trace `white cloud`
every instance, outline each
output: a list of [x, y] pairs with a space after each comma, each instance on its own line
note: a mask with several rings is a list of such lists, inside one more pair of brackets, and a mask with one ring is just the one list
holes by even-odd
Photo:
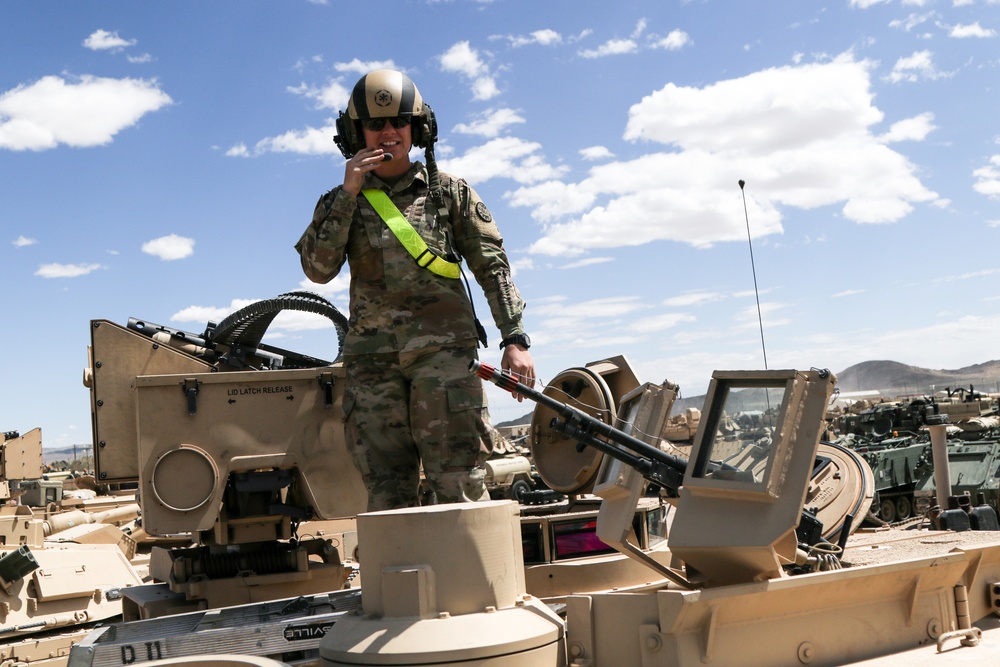
[[612, 158], [614, 155], [606, 146], [592, 146], [578, 150], [582, 158], [589, 161], [594, 161]]
[[678, 50], [692, 43], [690, 36], [685, 32], [676, 28], [663, 38], [655, 40], [651, 45], [655, 48], [660, 48], [673, 51]]
[[850, 6], [865, 9], [875, 5], [888, 3], [891, 0], [850, 0], [849, 2]]
[[461, 134], [468, 134], [489, 137], [496, 137], [505, 129], [511, 125], [526, 123], [525, 119], [516, 111], [508, 108], [501, 108], [488, 111], [469, 124], [461, 123], [455, 126], [454, 131]]
[[949, 33], [949, 37], [956, 38], [988, 38], [996, 36], [996, 30], [984, 28], [978, 22], [968, 25], [957, 25], [952, 27]]
[[871, 130], [883, 121], [883, 113], [873, 105], [870, 76], [872, 64], [846, 55], [827, 63], [773, 68], [698, 88], [668, 84], [631, 107], [624, 138], [659, 148], [634, 159], [593, 166], [580, 182], [545, 181], [519, 188], [506, 196], [513, 206], [530, 207], [532, 217], [545, 225], [541, 238], [530, 248], [533, 253], [575, 256], [587, 251], [673, 240], [702, 248], [724, 241], [746, 241], [746, 228], [737, 180], [746, 179], [747, 211], [755, 239], [783, 232], [781, 209], [788, 206], [809, 209], [841, 203], [843, 216], [850, 221], [866, 223], [895, 222], [909, 213], [915, 203], [935, 203], [940, 198], [917, 179], [915, 166], [885, 144], [886, 138], [920, 140], [932, 129], [931, 117], [922, 115], [896, 125], [887, 135], [877, 136]]
[[460, 174], [471, 183], [478, 185], [492, 178], [506, 177], [523, 184], [528, 184], [555, 178], [566, 172], [565, 168], [550, 166], [537, 151], [541, 148], [540, 144], [512, 137], [501, 137], [469, 150], [462, 156], [439, 160], [441, 169], [449, 173]]
[[571, 307], [556, 300], [548, 302], [533, 302], [534, 318], [540, 323], [539, 328], [547, 332], [551, 338], [562, 340], [576, 340], [581, 338], [580, 331], [591, 332], [609, 322], [614, 322], [623, 317], [650, 310], [650, 306], [637, 296], [619, 296], [617, 297], [606, 297], [579, 302]]
[[986, 270], [973, 271], [957, 274], [935, 277], [932, 282], [937, 283], [950, 283], [962, 280], [978, 279], [992, 276], [1000, 273], [1000, 269], [984, 269]]
[[656, 333], [672, 328], [684, 323], [691, 323], [697, 321], [693, 315], [682, 313], [665, 313], [659, 315], [637, 319], [629, 324], [630, 331], [641, 334]]
[[939, 72], [933, 64], [933, 53], [927, 50], [915, 52], [910, 56], [898, 59], [887, 79], [893, 83], [904, 82], [915, 82], [919, 80], [932, 80], [951, 77], [950, 73]]
[[831, 298], [839, 298], [849, 296], [865, 293], [868, 290], [864, 289], [849, 289], [833, 294]]
[[607, 263], [614, 261], [614, 257], [592, 257], [581, 260], [565, 264], [559, 267], [560, 269], [564, 270], [580, 268]]
[[393, 60], [377, 61], [362, 61], [356, 58], [351, 61], [345, 63], [339, 62], [334, 64], [334, 69], [340, 72], [357, 74], [359, 78], [363, 75], [375, 70], [386, 69], [400, 70], [395, 64]]
[[99, 269], [104, 268], [101, 264], [68, 264], [50, 263], [41, 265], [35, 273], [35, 275], [45, 278], [71, 278], [86, 275]]
[[750, 306], [734, 314], [734, 320], [739, 328], [756, 329], [762, 326], [767, 329], [789, 324], [791, 319], [783, 317], [778, 317], [774, 314], [788, 307], [786, 304], [771, 302], [763, 302], [758, 305]]
[[613, 39], [606, 42], [595, 49], [583, 49], [578, 52], [579, 56], [589, 59], [594, 59], [614, 55], [622, 55], [636, 52], [638, 49], [638, 45], [633, 39]]
[[235, 145], [228, 149], [225, 154], [231, 157], [245, 157], [258, 156], [265, 153], [294, 153], [306, 155], [341, 155], [333, 140], [336, 131], [334, 121], [330, 118], [329, 125], [319, 128], [308, 127], [303, 130], [291, 130], [275, 137], [267, 137], [258, 141], [252, 149], [241, 143]]
[[193, 254], [195, 242], [194, 239], [179, 236], [175, 234], [171, 234], [166, 236], [151, 240], [143, 244], [141, 248], [142, 252], [158, 257], [162, 260], [169, 261], [187, 258]]
[[562, 43], [563, 39], [559, 33], [550, 29], [543, 29], [531, 32], [528, 36], [507, 36], [507, 39], [512, 47], [516, 48], [528, 45], [535, 44], [545, 46], [549, 46]]
[[1000, 155], [992, 155], [987, 166], [974, 170], [973, 175], [977, 178], [972, 188], [979, 193], [994, 198], [1000, 198]]
[[499, 90], [487, 65], [480, 57], [479, 52], [471, 47], [468, 41], [463, 41], [455, 44], [438, 58], [440, 64], [443, 71], [456, 73], [471, 81], [474, 100], [482, 101], [490, 99], [499, 94]]
[[11, 243], [16, 247], [24, 247], [37, 244], [38, 242], [36, 239], [27, 237], [21, 235]]
[[[595, 49], [583, 49], [578, 51], [578, 55], [584, 58], [592, 59], [616, 55], [630, 54], [638, 51], [639, 45], [637, 41], [645, 31], [647, 24], [646, 18], [643, 18], [638, 21], [636, 26], [629, 38], [621, 39], [622, 38], [611, 39], [603, 43]], [[659, 44], [654, 44], [654, 46], [662, 46]]]
[[118, 132], [134, 125], [146, 114], [173, 103], [172, 99], [158, 87], [157, 82], [140, 79], [118, 79], [84, 76], [73, 82], [54, 76], [47, 76], [30, 85], [21, 85], [0, 95], [0, 149], [37, 151], [54, 148], [61, 144], [76, 147], [88, 147], [109, 144]]
[[204, 306], [190, 306], [170, 316], [170, 322], [185, 323], [198, 323], [203, 325], [210, 321], [219, 322], [229, 315], [257, 301], [257, 299], [233, 299], [228, 307]]
[[332, 80], [322, 87], [310, 86], [304, 83], [294, 87], [287, 87], [288, 92], [314, 100], [316, 109], [346, 110], [352, 92], [340, 80]]
[[894, 20], [889, 23], [889, 27], [903, 29], [906, 33], [934, 18], [934, 12], [922, 14], [911, 13], [904, 19], [900, 19]]
[[338, 275], [329, 282], [324, 284], [314, 283], [307, 279], [303, 279], [299, 284], [300, 288], [317, 294], [333, 302], [336, 297], [341, 297], [348, 294], [350, 286], [350, 276], [349, 269], [345, 266]]
[[934, 117], [934, 113], [926, 112], [914, 117], [893, 123], [889, 131], [885, 134], [879, 137], [879, 140], [885, 143], [892, 143], [909, 140], [918, 141], [924, 140], [928, 134], [937, 127], [933, 124]]
[[87, 37], [83, 42], [83, 46], [92, 50], [108, 50], [117, 51], [137, 43], [135, 39], [127, 40], [119, 36], [117, 32], [111, 32], [101, 29], [99, 29]]
[[725, 299], [726, 295], [716, 292], [696, 292], [665, 299], [662, 304], [669, 307], [686, 307], [719, 301]]
[[142, 55], [136, 56], [127, 56], [126, 58], [130, 63], [139, 64], [150, 63], [153, 59], [150, 53], [143, 53]]

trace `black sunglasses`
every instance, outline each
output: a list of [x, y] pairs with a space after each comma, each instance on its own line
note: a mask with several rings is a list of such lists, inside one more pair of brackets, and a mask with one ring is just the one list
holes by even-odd
[[387, 121], [396, 129], [400, 129], [409, 125], [411, 121], [411, 117], [404, 117], [398, 116], [389, 118], [384, 117], [367, 119], [362, 121], [364, 128], [371, 131], [380, 131], [384, 128]]

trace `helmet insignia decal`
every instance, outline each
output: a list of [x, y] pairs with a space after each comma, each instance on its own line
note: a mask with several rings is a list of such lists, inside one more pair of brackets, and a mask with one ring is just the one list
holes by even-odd
[[375, 93], [374, 100], [378, 106], [385, 107], [391, 104], [393, 96], [391, 92], [385, 89], [381, 89]]

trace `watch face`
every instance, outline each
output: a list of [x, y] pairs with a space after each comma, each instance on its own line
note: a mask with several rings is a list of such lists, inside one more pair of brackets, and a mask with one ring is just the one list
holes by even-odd
[[505, 347], [511, 344], [516, 344], [528, 349], [530, 346], [530, 337], [526, 334], [514, 334], [505, 339], [500, 346]]

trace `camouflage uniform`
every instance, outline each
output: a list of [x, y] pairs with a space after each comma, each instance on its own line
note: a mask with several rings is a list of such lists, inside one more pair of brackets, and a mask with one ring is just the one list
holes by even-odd
[[[328, 283], [348, 260], [351, 274], [349, 328], [343, 348], [347, 377], [344, 402], [347, 441], [369, 490], [369, 510], [416, 505], [419, 463], [439, 502], [486, 499], [484, 463], [492, 451], [497, 436], [490, 425], [482, 382], [468, 372], [469, 362], [476, 357], [477, 335], [470, 303], [462, 280], [439, 277], [418, 265], [363, 196], [353, 197], [338, 187], [319, 198], [312, 222], [296, 245], [305, 274], [315, 282]], [[391, 187], [372, 173], [365, 175], [364, 187], [384, 190], [433, 252], [445, 257], [452, 251], [462, 258], [483, 290], [502, 338], [523, 332], [520, 317], [525, 305], [511, 279], [501, 236], [486, 206], [468, 184], [441, 172], [440, 179], [449, 213], [448, 225], [443, 225], [429, 194], [426, 168], [416, 161], [405, 175]]]

